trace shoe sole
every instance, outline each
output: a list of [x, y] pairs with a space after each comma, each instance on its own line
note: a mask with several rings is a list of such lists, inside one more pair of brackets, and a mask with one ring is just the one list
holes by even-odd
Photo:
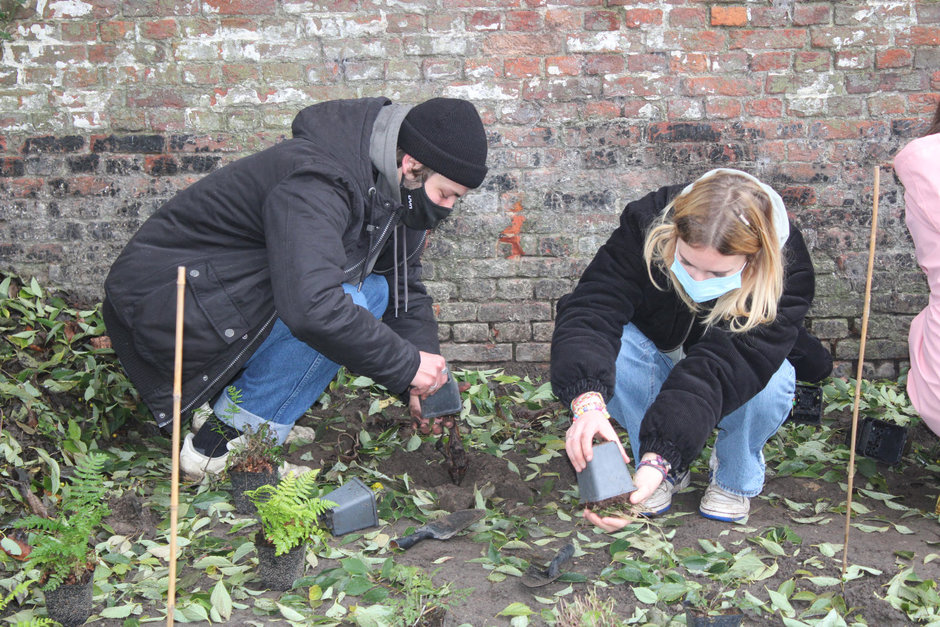
[[667, 513], [671, 508], [671, 503], [663, 508], [657, 511], [640, 512], [640, 515], [646, 517], [653, 517], [661, 515]]
[[747, 514], [742, 515], [737, 517], [733, 517], [723, 516], [716, 514], [707, 513], [699, 508], [700, 515], [707, 519], [719, 521], [724, 522], [736, 522], [742, 520], [747, 517]]

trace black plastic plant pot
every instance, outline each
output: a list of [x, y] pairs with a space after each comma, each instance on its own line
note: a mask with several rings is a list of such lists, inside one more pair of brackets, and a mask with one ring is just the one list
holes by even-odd
[[789, 416], [789, 420], [797, 424], [821, 425], [822, 413], [822, 390], [820, 386], [816, 385], [797, 383], [792, 409]]
[[324, 513], [322, 517], [322, 523], [331, 530], [332, 534], [337, 536], [378, 525], [377, 507], [374, 493], [358, 478], [354, 477], [322, 498], [336, 503], [337, 505]]
[[580, 499], [580, 503], [586, 506], [596, 508], [626, 501], [626, 495], [636, 489], [616, 442], [604, 442], [593, 447], [593, 457], [584, 470], [577, 473]]
[[[898, 425], [874, 418], [867, 417], [860, 420], [857, 433], [856, 448], [857, 453], [889, 465], [897, 464], [901, 459], [907, 439], [908, 427]], [[851, 437], [850, 431], [846, 439]]]
[[262, 585], [265, 589], [282, 591], [291, 589], [295, 581], [303, 575], [304, 565], [306, 554], [306, 545], [301, 545], [281, 555], [275, 555], [275, 547], [267, 542], [259, 533], [256, 537], [256, 546], [258, 554], [258, 572]]
[[739, 613], [712, 615], [704, 615], [694, 610], [686, 610], [686, 623], [687, 627], [737, 627], [741, 625], [743, 618], [743, 614]]
[[462, 408], [462, 401], [460, 395], [458, 384], [449, 372], [448, 377], [444, 385], [435, 393], [420, 401], [421, 406], [422, 418], [429, 419], [450, 415], [459, 414]]
[[44, 592], [46, 606], [48, 617], [67, 627], [83, 625], [92, 613], [93, 599], [93, 571], [89, 571], [86, 582], [71, 584], [63, 584], [53, 590]]
[[264, 485], [277, 485], [279, 476], [277, 471], [267, 473], [239, 471], [230, 471], [229, 475], [235, 511], [239, 514], [248, 515], [256, 513], [256, 508], [254, 504], [243, 492], [254, 489]]

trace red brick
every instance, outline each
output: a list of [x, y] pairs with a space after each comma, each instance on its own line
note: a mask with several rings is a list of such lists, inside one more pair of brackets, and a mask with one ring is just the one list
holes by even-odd
[[[393, 33], [414, 32], [421, 32], [424, 28], [425, 20], [423, 15], [411, 13], [399, 13], [397, 14], [389, 14], [387, 17], [387, 32]], [[497, 28], [499, 22], [497, 17]]]
[[936, 111], [937, 107], [940, 102], [940, 94], [912, 94], [907, 97], [909, 104], [909, 109], [911, 113], [918, 114], [932, 114]]
[[842, 50], [834, 52], [833, 67], [837, 69], [867, 69], [873, 66], [873, 59], [871, 50], [855, 48], [856, 49]]
[[62, 40], [70, 42], [94, 42], [97, 38], [97, 26], [95, 22], [64, 22], [60, 25], [62, 36]]
[[704, 52], [721, 52], [727, 49], [728, 35], [725, 31], [712, 30], [686, 31], [669, 30], [665, 33], [664, 40], [666, 49], [673, 51], [677, 49], [683, 51], [703, 53]]
[[765, 52], [753, 54], [750, 65], [751, 71], [764, 71], [785, 70], [790, 67], [791, 57], [791, 52]]
[[546, 75], [550, 76], [557, 75], [570, 75], [575, 76], [581, 74], [581, 62], [578, 57], [568, 56], [557, 56], [553, 57], [546, 57], [545, 64]]
[[732, 98], [707, 98], [705, 106], [706, 117], [710, 119], [718, 118], [719, 119], [729, 119], [741, 117], [741, 105], [740, 101]]
[[591, 31], [603, 31], [618, 30], [620, 26], [619, 14], [612, 11], [590, 11], [584, 17], [584, 29]]
[[106, 65], [110, 65], [117, 58], [119, 51], [115, 45], [111, 44], [98, 44], [96, 45], [91, 45], [87, 47], [88, 60], [92, 63]]
[[830, 53], [826, 51], [800, 51], [795, 54], [794, 67], [795, 72], [816, 71], [826, 71], [830, 69]]
[[685, 53], [687, 54], [673, 55], [670, 56], [670, 71], [674, 73], [700, 73], [709, 71], [709, 60], [707, 55], [699, 53]]
[[[888, 46], [890, 40], [888, 32], [884, 28], [860, 27], [824, 27], [811, 30], [811, 46], [818, 48], [835, 48], [840, 50], [853, 46], [863, 46], [869, 49], [875, 46]], [[898, 45], [906, 45], [900, 41], [906, 35], [902, 32], [897, 33]]]
[[698, 7], [677, 7], [672, 9], [669, 14], [669, 23], [672, 27], [695, 28], [705, 28], [708, 24], [708, 16], [707, 9]]
[[803, 48], [807, 40], [807, 31], [800, 29], [780, 29], [775, 31], [755, 30], [730, 31], [730, 38], [729, 45], [732, 49], [736, 48], [757, 49], [784, 49], [793, 48], [798, 49]]
[[472, 30], [499, 30], [501, 26], [501, 14], [497, 12], [485, 11], [477, 11], [470, 16], [469, 25]]
[[875, 67], [879, 69], [892, 68], [907, 67], [911, 65], [913, 59], [913, 55], [909, 50], [903, 49], [891, 49], [876, 53]]
[[624, 12], [624, 24], [629, 28], [638, 28], [650, 25], [662, 25], [663, 11], [658, 9], [638, 9], [629, 9]]
[[898, 94], [875, 94], [867, 100], [869, 112], [873, 116], [882, 116], [886, 115], [895, 116], [904, 115], [907, 111], [907, 99]]
[[246, 15], [262, 15], [273, 14], [277, 4], [277, 0], [204, 0], [203, 5], [208, 13], [217, 13], [223, 15], [233, 15], [237, 16]]
[[669, 60], [665, 54], [631, 54], [627, 56], [627, 69], [632, 72], [664, 72], [669, 70]]
[[546, 28], [555, 30], [568, 31], [573, 31], [582, 27], [582, 14], [576, 11], [566, 10], [551, 9], [546, 10], [544, 19]]
[[793, 26], [805, 26], [823, 24], [828, 24], [831, 20], [831, 8], [830, 4], [796, 3], [793, 7]]
[[248, 81], [256, 81], [261, 78], [261, 74], [257, 66], [253, 64], [224, 64], [221, 69], [224, 84], [241, 84]]
[[486, 54], [513, 55], [548, 55], [556, 53], [562, 49], [561, 40], [562, 34], [541, 35], [510, 33], [494, 33], [486, 36], [483, 45], [483, 49]]
[[6, 191], [8, 191], [13, 198], [22, 198], [35, 197], [42, 189], [45, 183], [45, 178], [15, 178], [4, 183]]
[[179, 33], [177, 21], [173, 19], [162, 19], [153, 21], [145, 21], [140, 23], [140, 29], [142, 36], [148, 39], [161, 40], [177, 37]]
[[783, 112], [783, 104], [781, 100], [776, 98], [766, 98], [764, 99], [749, 100], [745, 101], [745, 109], [748, 114], [756, 117], [769, 118], [777, 118], [781, 116]]
[[624, 69], [624, 60], [622, 55], [588, 55], [584, 61], [584, 73], [588, 75], [599, 75], [614, 73], [622, 73]]
[[690, 96], [713, 95], [740, 96], [761, 93], [761, 81], [757, 79], [713, 77], [693, 77], [685, 80], [686, 92]]
[[786, 156], [789, 161], [812, 163], [820, 163], [828, 158], [828, 147], [815, 144], [810, 144], [803, 142], [793, 142], [787, 144], [786, 152]]
[[99, 81], [97, 66], [93, 67], [71, 67], [62, 74], [62, 86], [68, 88], [87, 88], [95, 86]]
[[711, 7], [711, 26], [742, 26], [748, 23], [748, 15], [747, 8], [743, 6], [722, 6], [716, 5]]
[[615, 103], [608, 101], [588, 101], [583, 106], [583, 114], [585, 118], [598, 117], [610, 119], [619, 117], [622, 115], [620, 107]]
[[541, 18], [538, 12], [531, 11], [512, 11], [504, 14], [505, 23], [507, 31], [537, 31], [541, 26]]
[[701, 119], [704, 114], [704, 106], [700, 99], [684, 98], [670, 98], [667, 104], [667, 119], [671, 121], [678, 120]]
[[526, 78], [538, 76], [540, 68], [540, 59], [536, 57], [530, 57], [526, 58], [516, 58], [506, 59], [504, 63], [504, 70], [505, 76], [512, 78]]

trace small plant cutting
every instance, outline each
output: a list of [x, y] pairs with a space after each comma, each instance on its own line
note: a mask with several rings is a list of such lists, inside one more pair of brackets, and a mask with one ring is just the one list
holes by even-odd
[[[235, 510], [238, 514], [250, 514], [254, 512], [253, 504], [244, 493], [263, 485], [275, 485], [278, 480], [278, 468], [282, 458], [282, 448], [277, 444], [274, 436], [265, 423], [257, 430], [248, 429], [234, 441], [229, 458], [228, 473], [232, 486], [232, 492]], [[241, 391], [231, 385], [226, 392], [235, 405], [241, 403]]]
[[25, 566], [39, 570], [41, 583], [45, 592], [47, 611], [50, 617], [66, 626], [84, 623], [91, 613], [93, 575], [97, 560], [93, 537], [103, 517], [109, 513], [106, 497], [107, 489], [102, 471], [108, 456], [100, 453], [86, 455], [78, 462], [70, 485], [64, 486], [61, 504], [56, 515], [48, 518], [32, 514], [14, 523], [13, 527], [31, 530], [30, 539], [32, 548]]
[[314, 470], [298, 476], [291, 472], [274, 485], [263, 485], [245, 493], [256, 506], [261, 528], [255, 540], [259, 556], [259, 573], [263, 583], [268, 589], [288, 590], [302, 573], [306, 544], [324, 542], [329, 532], [320, 524], [320, 517], [329, 509], [336, 506], [334, 502], [319, 498], [319, 489], [316, 483], [318, 471]]

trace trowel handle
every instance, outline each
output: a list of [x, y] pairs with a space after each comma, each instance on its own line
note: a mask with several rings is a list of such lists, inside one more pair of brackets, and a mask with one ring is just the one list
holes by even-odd
[[429, 529], [420, 529], [413, 533], [400, 538], [391, 542], [392, 546], [405, 550], [410, 548], [420, 541], [432, 537], [434, 533]]
[[573, 556], [575, 548], [572, 543], [568, 543], [558, 552], [549, 565], [547, 571], [548, 577], [555, 577], [563, 564]]

